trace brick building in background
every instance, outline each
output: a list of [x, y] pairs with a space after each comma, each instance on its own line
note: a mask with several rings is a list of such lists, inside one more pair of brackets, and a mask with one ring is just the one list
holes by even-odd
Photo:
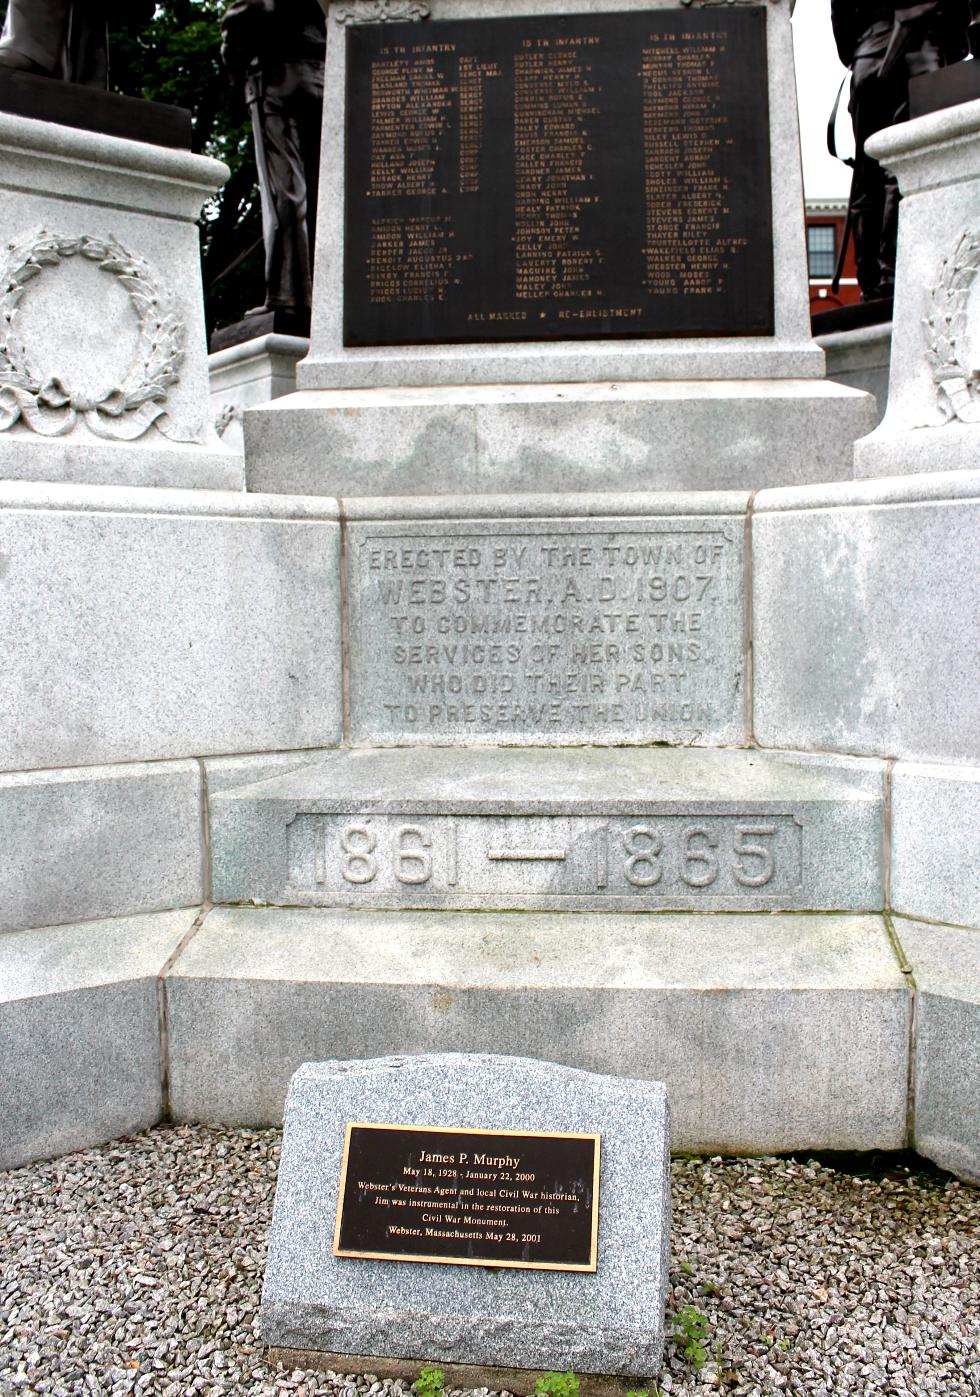
[[810, 306], [811, 314], [858, 302], [860, 298], [855, 259], [853, 237], [849, 242], [841, 281], [836, 294], [830, 289], [846, 221], [846, 199], [831, 200], [807, 199], [805, 203], [805, 213], [808, 265]]

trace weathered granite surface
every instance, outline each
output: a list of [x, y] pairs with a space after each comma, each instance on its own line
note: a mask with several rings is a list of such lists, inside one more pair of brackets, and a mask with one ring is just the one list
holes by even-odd
[[892, 832], [891, 905], [897, 912], [925, 919], [980, 928], [980, 767], [932, 765], [898, 762], [892, 771]]
[[[250, 408], [243, 421], [248, 489], [309, 494], [390, 496], [554, 491], [737, 490], [851, 478], [853, 440], [872, 430], [876, 419], [874, 399], [858, 388], [819, 380], [749, 379], [744, 365], [754, 351], [744, 348], [737, 363], [745, 377], [713, 382], [692, 378], [665, 382], [612, 381], [415, 386], [305, 390]], [[572, 365], [554, 365], [554, 373], [575, 372], [590, 350], [579, 345]], [[705, 356], [704, 372], [716, 367], [711, 350]], [[472, 361], [463, 360], [459, 372], [468, 372]], [[454, 354], [473, 346], [452, 346]]]
[[204, 898], [204, 863], [201, 772], [193, 761], [47, 770], [0, 776], [0, 931], [85, 921], [198, 904]]
[[980, 472], [952, 471], [944, 474], [760, 492], [753, 505], [753, 582], [754, 732], [762, 746], [851, 751], [940, 763], [980, 762], [980, 667], [975, 638], [980, 599], [976, 562], [980, 507]]
[[380, 912], [240, 908], [212, 911], [168, 978], [173, 1106], [175, 1119], [273, 1124], [280, 1122], [287, 1085], [298, 1065], [310, 1059], [451, 1051], [516, 1053], [611, 1075], [665, 1081], [670, 1096], [674, 1150], [749, 1154], [811, 1149], [901, 1148], [905, 1141], [910, 997], [880, 916], [801, 915]]
[[912, 969], [917, 994], [914, 1057], [914, 1145], [921, 1153], [960, 1176], [980, 1185], [980, 932], [895, 917], [895, 930]]
[[745, 493], [496, 497], [413, 500], [346, 500], [350, 731], [353, 741], [399, 744], [406, 742], [611, 743], [665, 741], [689, 744], [736, 743], [745, 739], [744, 571]]
[[196, 919], [197, 908], [54, 927], [3, 933], [0, 942], [0, 1169], [98, 1144], [148, 1127], [159, 1121], [162, 1103], [159, 1010], [156, 979]]
[[[483, 1054], [430, 1056], [305, 1063], [292, 1079], [261, 1308], [262, 1337], [275, 1346], [531, 1368], [651, 1376], [661, 1368], [670, 1224], [668, 1110], [663, 1084], [595, 1076], [551, 1063]], [[335, 1258], [331, 1251], [345, 1125], [352, 1120], [542, 1131], [596, 1132], [601, 1136], [598, 1268], [594, 1274]]]
[[198, 221], [202, 206], [228, 177], [225, 165], [204, 156], [0, 112], [0, 336], [5, 366], [0, 423], [0, 478], [122, 485], [241, 489], [241, 459], [216, 439], [209, 402]]
[[382, 907], [753, 910], [874, 909], [882, 906], [882, 769], [879, 763], [752, 751], [653, 748], [636, 749], [424, 748], [342, 751], [282, 776], [214, 793], [210, 801], [213, 896], [217, 902]]
[[327, 745], [339, 739], [341, 727], [340, 593], [337, 509], [335, 502], [202, 491], [146, 490], [10, 483], [0, 486], [0, 617], [6, 660], [0, 672], [0, 771], [45, 768]]
[[896, 175], [902, 192], [887, 412], [879, 428], [855, 445], [854, 460], [856, 476], [884, 476], [980, 468], [980, 384], [976, 378], [980, 317], [980, 99], [926, 115], [874, 134], [867, 150]]

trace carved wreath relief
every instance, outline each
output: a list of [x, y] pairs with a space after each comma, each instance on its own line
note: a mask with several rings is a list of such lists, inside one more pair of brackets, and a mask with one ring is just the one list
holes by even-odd
[[398, 21], [402, 22], [423, 20], [430, 15], [430, 6], [418, 0], [354, 0], [356, 2], [339, 7], [334, 14], [336, 22], [344, 25], [381, 23]]
[[233, 423], [242, 424], [244, 411], [243, 406], [233, 403], [228, 403], [221, 407], [214, 418], [214, 428], [216, 434], [220, 439]]
[[942, 262], [936, 287], [931, 295], [929, 312], [923, 321], [927, 336], [926, 355], [937, 389], [938, 403], [944, 423], [957, 419], [970, 424], [980, 423], [980, 366], [970, 364], [970, 303], [975, 281], [980, 270], [980, 232], [965, 231], [961, 236], [953, 253]]
[[[98, 437], [130, 441], [142, 436], [153, 424], [170, 437], [164, 419], [168, 391], [177, 383], [184, 352], [184, 328], [178, 317], [172, 293], [154, 275], [147, 261], [122, 247], [114, 238], [60, 237], [39, 228], [10, 243], [0, 274], [0, 432], [20, 422], [43, 437], [61, 436], [73, 430], [79, 419]], [[95, 396], [72, 387], [57, 376], [40, 376], [32, 366], [27, 344], [18, 332], [18, 310], [26, 290], [37, 277], [54, 274], [64, 261], [77, 256], [97, 264], [100, 270], [117, 278], [127, 292], [140, 330], [133, 362], [123, 379]]]

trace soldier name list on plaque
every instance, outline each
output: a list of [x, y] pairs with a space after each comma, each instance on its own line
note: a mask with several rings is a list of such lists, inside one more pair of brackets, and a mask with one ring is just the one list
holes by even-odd
[[765, 7], [734, 10], [672, 10], [352, 26], [348, 32], [345, 228], [344, 337], [347, 346], [642, 336], [772, 335], [773, 287]]
[[461, 1129], [349, 1122], [346, 1131], [333, 1250], [334, 1255], [377, 1259], [595, 1272], [596, 1268], [599, 1172], [599, 1136], [595, 1134]]

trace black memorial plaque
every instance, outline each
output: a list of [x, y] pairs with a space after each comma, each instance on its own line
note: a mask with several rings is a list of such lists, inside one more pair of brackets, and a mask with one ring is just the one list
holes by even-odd
[[353, 1123], [347, 1125], [333, 1248], [334, 1256], [595, 1272], [598, 1221], [599, 1135], [480, 1130]]
[[773, 334], [773, 283], [765, 6], [733, 10], [691, 9], [353, 26], [348, 31], [345, 227], [344, 334], [348, 346], [610, 337], [739, 336]]

